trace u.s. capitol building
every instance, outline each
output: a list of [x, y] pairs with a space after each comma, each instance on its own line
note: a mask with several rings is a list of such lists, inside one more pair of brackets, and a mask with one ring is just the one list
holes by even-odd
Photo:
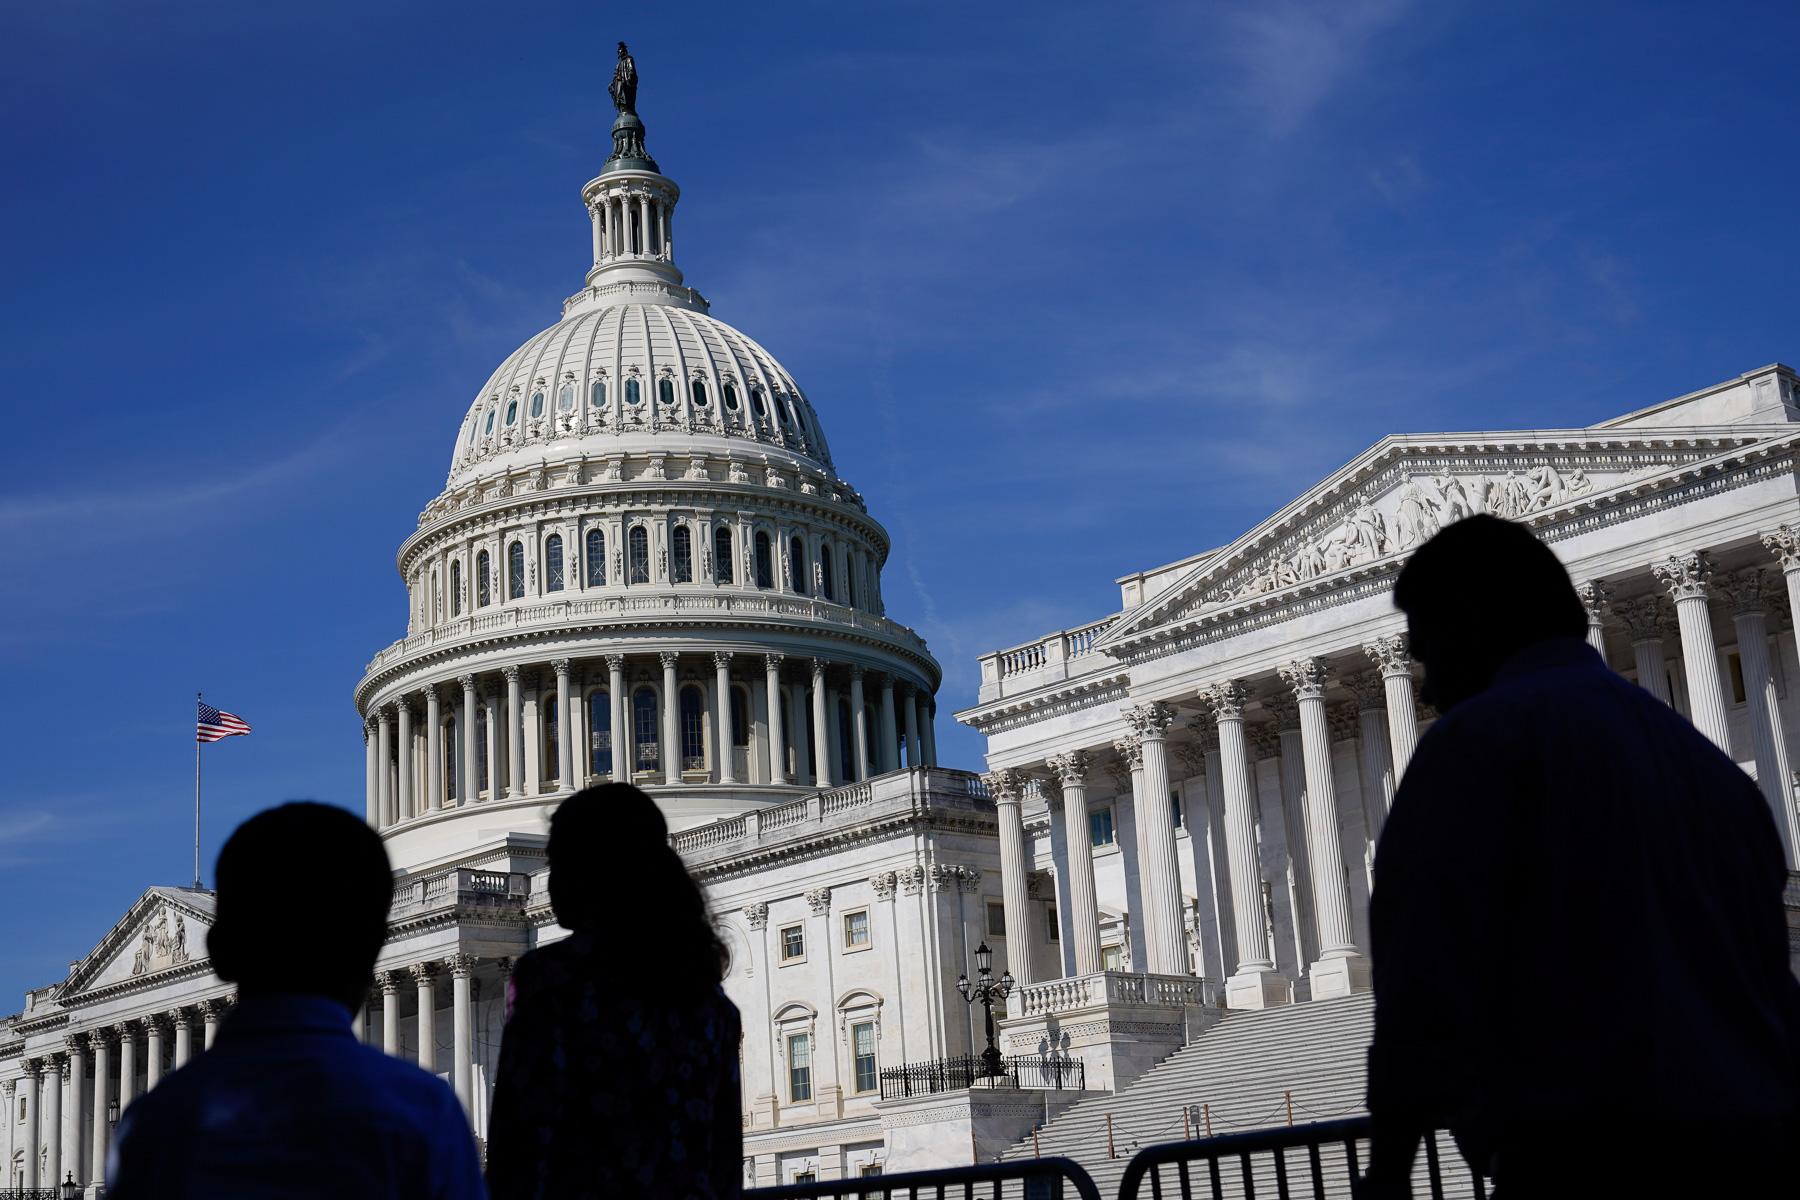
[[[510, 962], [557, 936], [544, 885], [545, 819], [562, 797], [595, 781], [631, 781], [655, 796], [711, 902], [732, 960], [724, 987], [741, 1010], [746, 1182], [763, 1184], [953, 1162], [998, 1151], [1080, 1097], [1068, 1088], [958, 1090], [927, 1070], [884, 1090], [881, 1072], [981, 1051], [980, 1018], [955, 987], [983, 940], [1018, 981], [1001, 1028], [1006, 1053], [1081, 1063], [1089, 1092], [1128, 1089], [1233, 1009], [1262, 1009], [1365, 992], [1370, 848], [1424, 722], [1389, 587], [1405, 554], [1447, 522], [1484, 510], [1530, 522], [1569, 564], [1590, 606], [1592, 639], [1612, 663], [1682, 710], [1758, 777], [1793, 852], [1793, 609], [1800, 601], [1800, 507], [1795, 468], [1800, 379], [1777, 365], [1588, 429], [1389, 437], [1230, 545], [1123, 578], [1120, 612], [983, 657], [979, 701], [958, 716], [990, 739], [986, 777], [938, 766], [934, 730], [940, 670], [920, 637], [887, 616], [881, 587], [889, 537], [833, 462], [819, 412], [776, 358], [711, 312], [675, 264], [677, 185], [650, 159], [636, 113], [625, 109], [602, 172], [583, 187], [592, 263], [558, 321], [509, 355], [475, 394], [454, 434], [448, 478], [397, 555], [408, 598], [406, 635], [374, 656], [354, 693], [363, 728], [367, 820], [383, 835], [396, 875], [390, 933], [358, 1034], [448, 1079], [483, 1138]], [[119, 1110], [209, 1043], [232, 990], [211, 974], [204, 946], [214, 898], [205, 890], [153, 886], [61, 980], [33, 990], [0, 1026], [0, 1147], [8, 1187], [97, 1182]]]

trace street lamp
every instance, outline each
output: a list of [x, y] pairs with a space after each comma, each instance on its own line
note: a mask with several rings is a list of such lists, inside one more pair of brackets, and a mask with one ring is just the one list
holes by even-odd
[[61, 1200], [78, 1200], [81, 1194], [81, 1186], [73, 1180], [72, 1170], [70, 1171], [65, 1180], [59, 1187]]
[[992, 978], [992, 951], [984, 941], [976, 950], [977, 979], [972, 985], [966, 973], [958, 976], [957, 989], [967, 1003], [982, 1002], [985, 1014], [986, 1047], [981, 1055], [983, 1066], [981, 1078], [1000, 1078], [1003, 1074], [1000, 1052], [996, 1045], [992, 1008], [995, 1001], [1004, 1001], [1013, 989], [1015, 981], [1009, 970], [996, 981]]

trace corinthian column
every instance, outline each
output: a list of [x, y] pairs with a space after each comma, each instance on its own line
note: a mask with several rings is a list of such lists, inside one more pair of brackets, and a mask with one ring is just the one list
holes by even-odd
[[398, 723], [397, 756], [398, 795], [396, 799], [396, 811], [391, 815], [394, 821], [404, 820], [415, 815], [416, 796], [413, 783], [414, 747], [411, 701], [409, 696], [401, 696], [397, 702]]
[[1772, 673], [1768, 645], [1765, 575], [1761, 570], [1752, 568], [1736, 573], [1726, 585], [1732, 607], [1749, 718], [1749, 729], [1759, 786], [1769, 804], [1786, 851], [1789, 868], [1794, 869], [1800, 838], [1800, 820], [1793, 801], [1791, 776], [1778, 697]]
[[385, 828], [393, 823], [394, 800], [393, 796], [391, 728], [388, 710], [384, 705], [377, 713], [377, 752], [378, 768], [377, 781], [378, 795], [376, 829]]
[[1729, 755], [1731, 749], [1718, 660], [1708, 607], [1712, 569], [1704, 554], [1691, 552], [1668, 557], [1651, 568], [1656, 578], [1668, 588], [1676, 606], [1692, 719], [1697, 728]]
[[460, 745], [460, 768], [458, 774], [460, 796], [458, 800], [461, 805], [474, 804], [478, 794], [476, 734], [476, 688], [474, 674], [462, 674], [458, 680], [461, 690], [461, 700], [458, 730]]
[[1376, 639], [1362, 648], [1379, 669], [1384, 693], [1394, 783], [1397, 788], [1417, 744], [1418, 730], [1412, 678], [1404, 635], [1396, 634]]
[[525, 762], [521, 681], [520, 668], [515, 664], [501, 668], [506, 687], [507, 704], [506, 719], [507, 733], [508, 799], [524, 796], [525, 782]]
[[1607, 658], [1604, 630], [1604, 616], [1609, 611], [1611, 591], [1604, 583], [1596, 580], [1577, 585], [1575, 590], [1583, 606], [1587, 619], [1586, 641], [1599, 655], [1603, 663]]
[[427, 725], [426, 802], [422, 807], [426, 810], [436, 810], [440, 807], [443, 784], [442, 775], [442, 757], [441, 704], [437, 685], [427, 685], [424, 690], [427, 698], [426, 721]]
[[143, 1019], [146, 1033], [146, 1092], [154, 1089], [160, 1081], [163, 1062], [162, 1024], [160, 1016], [151, 1016]]
[[94, 1090], [92, 1100], [92, 1121], [90, 1162], [93, 1180], [98, 1183], [104, 1179], [109, 1134], [108, 1109], [111, 1099], [110, 1049], [106, 1031], [102, 1029], [94, 1033], [92, 1041], [94, 1054]]
[[555, 673], [557, 693], [556, 728], [558, 754], [559, 790], [565, 792], [573, 790], [575, 785], [574, 754], [574, 733], [576, 724], [571, 715], [572, 699], [571, 662], [566, 658], [557, 658], [552, 664]]
[[445, 960], [452, 972], [453, 1044], [453, 1060], [451, 1068], [451, 1082], [456, 1095], [467, 1113], [472, 1112], [471, 1059], [471, 976], [474, 960], [471, 956], [456, 953]]
[[1091, 838], [1086, 800], [1086, 774], [1089, 764], [1087, 754], [1078, 750], [1049, 758], [1047, 763], [1061, 789], [1063, 822], [1069, 875], [1070, 927], [1076, 975], [1087, 975], [1101, 970], [1101, 952]]
[[859, 780], [868, 778], [874, 773], [871, 769], [869, 736], [864, 681], [865, 671], [861, 665], [851, 666], [851, 687], [850, 704], [852, 719], [854, 765], [845, 773]]
[[416, 986], [418, 1013], [417, 1021], [418, 1035], [417, 1066], [429, 1073], [435, 1074], [435, 1016], [434, 977], [437, 964], [428, 962], [413, 965], [410, 970]]
[[81, 1132], [86, 1078], [86, 1034], [77, 1034], [65, 1038], [68, 1052], [63, 1069], [68, 1080], [68, 1094], [60, 1115], [63, 1168], [73, 1174], [77, 1183], [86, 1183], [83, 1161]]
[[834, 786], [830, 765], [832, 758], [831, 748], [834, 743], [828, 718], [825, 682], [825, 660], [815, 657], [811, 662], [811, 710], [813, 731], [815, 787], [822, 789]]
[[391, 1056], [398, 1056], [400, 1048], [399, 1010], [397, 999], [400, 983], [398, 972], [389, 970], [376, 972], [375, 980], [382, 997], [383, 1052]]
[[731, 652], [714, 652], [712, 657], [715, 666], [716, 750], [718, 761], [718, 781], [723, 784], [735, 784], [734, 743], [731, 716], [732, 711]]
[[1800, 631], [1800, 529], [1783, 523], [1775, 532], [1763, 535], [1762, 540], [1764, 545], [1777, 559], [1783, 573], [1790, 612], [1790, 620], [1796, 631]]
[[664, 784], [674, 785], [681, 783], [681, 732], [679, 723], [677, 666], [680, 654], [665, 650], [658, 655], [662, 669], [663, 715], [662, 747]]
[[1018, 771], [1007, 769], [988, 773], [983, 777], [996, 804], [1002, 879], [1002, 894], [1006, 933], [1006, 965], [1020, 985], [1034, 982], [1032, 934], [1034, 925], [1029, 918], [1026, 855], [1021, 809], [1023, 779]]
[[62, 1166], [64, 1149], [63, 1086], [68, 1070], [68, 1061], [65, 1055], [57, 1054], [51, 1058], [43, 1080], [44, 1150], [46, 1183], [61, 1183], [63, 1176]]
[[121, 1114], [128, 1108], [135, 1095], [136, 1049], [137, 1026], [135, 1021], [127, 1021], [118, 1024], [113, 1028], [120, 1040], [119, 1106]]
[[781, 666], [784, 656], [768, 653], [765, 657], [765, 677], [768, 737], [769, 783], [775, 785], [787, 784], [786, 748], [783, 729], [783, 700], [781, 692]]
[[44, 1064], [40, 1059], [26, 1059], [23, 1065], [25, 1074], [20, 1086], [23, 1097], [21, 1120], [23, 1128], [24, 1188], [28, 1190], [39, 1187], [39, 1101], [43, 1090]]
[[1620, 605], [1617, 610], [1631, 637], [1637, 683], [1667, 705], [1672, 703], [1668, 682], [1663, 636], [1666, 615], [1663, 604], [1655, 594], [1637, 598]]
[[1275, 972], [1264, 931], [1262, 881], [1257, 858], [1255, 800], [1250, 775], [1243, 714], [1248, 691], [1240, 681], [1230, 680], [1201, 689], [1201, 697], [1210, 707], [1217, 723], [1224, 806], [1224, 820], [1235, 935], [1239, 956], [1236, 972], [1226, 980], [1227, 1008], [1257, 1009], [1292, 1002], [1290, 984]]
[[378, 746], [377, 735], [373, 718], [365, 718], [363, 731], [365, 744], [365, 821], [371, 828], [380, 829], [381, 821]]
[[608, 704], [610, 712], [612, 769], [611, 777], [614, 782], [629, 782], [631, 778], [632, 762], [635, 751], [635, 731], [631, 725], [631, 709], [626, 700], [624, 677], [625, 656], [621, 654], [607, 655], [609, 682]]
[[1306, 806], [1310, 862], [1321, 958], [1309, 968], [1314, 1000], [1366, 990], [1370, 985], [1369, 963], [1356, 948], [1351, 933], [1331, 758], [1331, 744], [1323, 700], [1326, 670], [1324, 662], [1316, 657], [1293, 661], [1279, 668], [1280, 677], [1292, 689], [1298, 703], [1307, 789]]
[[1142, 757], [1141, 792], [1134, 799], [1146, 860], [1140, 872], [1144, 896], [1146, 946], [1150, 973], [1185, 974], [1190, 972], [1182, 913], [1183, 890], [1179, 874], [1165, 736], [1175, 714], [1165, 703], [1145, 703], [1126, 710], [1125, 714], [1139, 742]]

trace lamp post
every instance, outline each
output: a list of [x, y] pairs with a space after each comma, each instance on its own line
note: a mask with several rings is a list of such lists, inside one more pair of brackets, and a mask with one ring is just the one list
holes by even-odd
[[73, 1180], [72, 1170], [58, 1189], [62, 1200], [76, 1200], [81, 1194], [81, 1186]]
[[972, 984], [966, 974], [959, 975], [957, 989], [967, 1003], [981, 1002], [984, 1007], [985, 1019], [986, 1047], [980, 1056], [983, 1064], [981, 1078], [998, 1078], [1002, 1076], [1001, 1054], [996, 1044], [992, 1008], [995, 1001], [1004, 1001], [1013, 989], [1015, 981], [1009, 970], [997, 980], [993, 979], [991, 969], [992, 951], [984, 941], [976, 949], [977, 980]]

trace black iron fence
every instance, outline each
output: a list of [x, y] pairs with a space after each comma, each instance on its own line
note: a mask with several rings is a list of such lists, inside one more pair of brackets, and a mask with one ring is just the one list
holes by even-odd
[[998, 1087], [1085, 1090], [1085, 1063], [1079, 1058], [1061, 1057], [1018, 1056], [1001, 1058], [999, 1074], [988, 1074], [986, 1062], [978, 1056], [964, 1055], [882, 1069], [880, 1076], [881, 1097], [885, 1100], [960, 1090], [975, 1087]]
[[822, 1200], [827, 1197], [866, 1200], [1039, 1200], [1100, 1200], [1098, 1189], [1086, 1171], [1071, 1160], [1053, 1157], [878, 1176], [868, 1176], [826, 1181], [807, 1181], [768, 1188], [745, 1190], [743, 1200]]

